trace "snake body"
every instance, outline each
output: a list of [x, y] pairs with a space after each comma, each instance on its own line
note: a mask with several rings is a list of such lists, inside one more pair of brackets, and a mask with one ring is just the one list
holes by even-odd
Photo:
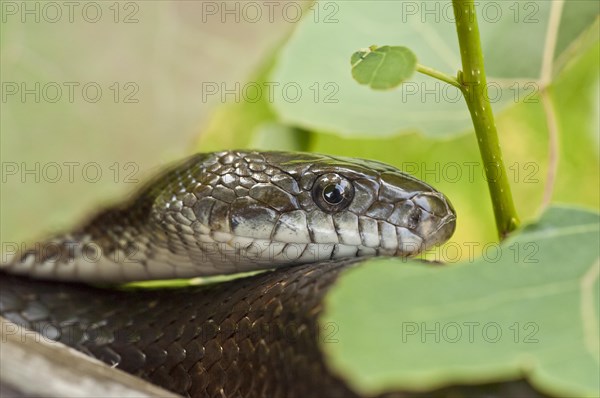
[[34, 277], [75, 281], [120, 283], [133, 280], [184, 278], [203, 275], [226, 274], [295, 264], [316, 263], [326, 260], [353, 257], [412, 255], [448, 239], [455, 229], [455, 212], [446, 197], [425, 183], [388, 165], [372, 161], [303, 153], [225, 151], [191, 156], [153, 179], [127, 203], [107, 209], [77, 230], [56, 237], [30, 250], [15, 254], [4, 266], [12, 273], [30, 275]]
[[[354, 260], [336, 260], [321, 263], [317, 266], [310, 264], [289, 267], [227, 282], [176, 289], [150, 290], [119, 290], [98, 288], [80, 284], [36, 280], [10, 275], [0, 275], [0, 314], [11, 321], [38, 332], [49, 339], [58, 341], [185, 397], [286, 398], [360, 398], [342, 379], [329, 370], [319, 349], [320, 344], [336, 344], [339, 334], [335, 324], [318, 325], [317, 319], [322, 310], [322, 299], [341, 273], [359, 264]], [[422, 393], [411, 393], [399, 391], [382, 394], [379, 398], [420, 397], [467, 397], [490, 398], [513, 397], [542, 397], [526, 381], [518, 380], [510, 382], [452, 386]], [[48, 383], [40, 374], [41, 383]]]
[[38, 281], [6, 274], [0, 275], [0, 313], [5, 317], [180, 394], [193, 397], [260, 397], [355, 396], [339, 378], [327, 372], [317, 342], [334, 331], [320, 330], [315, 319], [320, 312], [322, 297], [342, 269], [352, 266], [356, 258], [375, 256], [409, 256], [447, 240], [454, 232], [456, 213], [445, 196], [425, 183], [381, 162], [304, 153], [237, 151], [193, 155], [150, 180], [131, 200], [103, 211], [75, 231], [56, 236], [33, 249], [15, 253], [2, 263], [3, 272], [36, 278], [98, 283], [222, 274], [270, 268], [278, 270], [231, 282], [177, 290], [119, 291], [96, 288], [85, 285]]

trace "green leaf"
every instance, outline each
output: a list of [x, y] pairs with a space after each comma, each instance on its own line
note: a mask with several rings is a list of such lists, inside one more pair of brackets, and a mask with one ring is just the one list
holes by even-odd
[[359, 51], [354, 53], [351, 58], [352, 71], [352, 75], [355, 80], [361, 84], [369, 85], [372, 88], [378, 90], [394, 88], [411, 77], [415, 73], [417, 61], [415, 54], [409, 48], [398, 46], [384, 46], [380, 47], [372, 46], [368, 49]]
[[[421, 74], [416, 74], [396, 90], [384, 93], [368, 91], [353, 80], [348, 72], [348, 55], [364, 42], [390, 43], [408, 47], [415, 53], [419, 63], [454, 76], [461, 66], [451, 1], [416, 2], [399, 0], [391, 2], [346, 1], [334, 2], [318, 2], [312, 7], [313, 13], [302, 20], [284, 49], [272, 75], [272, 80], [283, 83], [296, 82], [304, 88], [317, 83], [334, 83], [338, 88], [337, 103], [314, 101], [311, 95], [304, 95], [299, 102], [292, 102], [279, 98], [274, 101], [276, 111], [282, 119], [307, 129], [323, 130], [349, 137], [366, 136], [388, 136], [411, 131], [419, 131], [427, 135], [438, 137], [461, 133], [472, 128], [469, 114], [458, 89]], [[477, 7], [488, 78], [490, 100], [495, 111], [502, 111], [515, 102], [525, 100], [535, 89], [539, 91], [544, 59], [555, 60], [552, 77], [566, 65], [564, 53], [570, 60], [588, 48], [576, 45], [577, 40], [597, 19], [598, 2], [570, 1], [556, 11], [559, 16], [550, 26], [550, 17], [553, 7], [559, 7], [563, 2], [535, 1], [515, 2], [480, 2]], [[557, 33], [557, 46], [545, 46], [549, 34]], [[332, 14], [339, 23], [327, 23], [324, 16]], [[596, 34], [593, 43], [599, 42]]]
[[536, 224], [527, 227], [500, 246], [488, 252], [487, 257], [451, 266], [430, 266], [398, 259], [373, 260], [344, 274], [326, 298], [326, 308], [320, 323], [337, 326], [336, 344], [323, 343], [330, 365], [358, 391], [372, 395], [391, 390], [428, 390], [450, 384], [491, 382], [525, 377], [538, 389], [550, 394], [573, 396], [600, 396], [600, 369], [599, 346], [600, 252], [599, 245], [600, 214], [573, 208], [550, 208]]
[[558, 132], [558, 165], [552, 199], [555, 202], [583, 204], [597, 208], [600, 206], [600, 190], [598, 186], [600, 179], [600, 148], [598, 128], [598, 110], [599, 81], [597, 72], [600, 68], [600, 48], [597, 44], [589, 50], [577, 63], [572, 63], [556, 78], [550, 93], [557, 114]]

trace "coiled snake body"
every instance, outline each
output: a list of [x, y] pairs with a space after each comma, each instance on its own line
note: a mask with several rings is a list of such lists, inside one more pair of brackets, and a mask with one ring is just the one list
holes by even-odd
[[317, 342], [335, 331], [319, 329], [315, 319], [321, 310], [321, 299], [340, 271], [356, 263], [355, 258], [373, 256], [409, 256], [449, 239], [455, 228], [455, 213], [445, 196], [426, 184], [387, 165], [377, 162], [304, 153], [230, 151], [194, 155], [150, 181], [130, 202], [104, 211], [76, 231], [58, 236], [35, 249], [14, 254], [2, 267], [9, 274], [23, 274], [39, 279], [53, 279], [98, 283], [222, 274], [272, 268], [277, 270], [225, 283], [180, 289], [124, 291], [96, 288], [84, 285], [33, 280], [0, 273], [0, 311], [2, 316], [185, 396], [262, 397], [355, 396], [345, 384], [326, 369]]

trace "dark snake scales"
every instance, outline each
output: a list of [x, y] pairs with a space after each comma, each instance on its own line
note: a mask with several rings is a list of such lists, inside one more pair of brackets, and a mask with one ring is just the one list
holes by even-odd
[[[113, 290], [80, 284], [36, 280], [0, 273], [0, 314], [7, 319], [181, 395], [195, 397], [357, 397], [342, 380], [327, 369], [318, 345], [335, 334], [335, 325], [317, 325], [323, 297], [340, 272], [357, 264], [359, 257], [412, 255], [448, 239], [454, 230], [455, 212], [445, 197], [425, 183], [378, 162], [301, 153], [230, 151], [195, 155], [152, 180], [128, 203], [105, 210], [74, 232], [57, 236], [31, 250], [16, 253], [3, 263], [4, 272], [27, 275], [40, 279], [118, 283], [123, 281], [220, 274], [271, 268], [276, 270], [223, 283], [177, 289], [141, 290]], [[525, 381], [516, 381], [476, 386], [455, 386], [424, 394], [428, 396], [539, 396]], [[415, 393], [391, 392], [386, 396], [411, 396]]]

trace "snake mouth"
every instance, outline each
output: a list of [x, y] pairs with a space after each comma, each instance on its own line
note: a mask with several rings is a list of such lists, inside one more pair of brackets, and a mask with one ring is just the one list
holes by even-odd
[[437, 227], [428, 237], [424, 242], [424, 250], [440, 245], [447, 241], [454, 233], [456, 228], [456, 215], [453, 213], [449, 214], [441, 219]]
[[398, 234], [398, 245], [392, 256], [397, 257], [413, 257], [445, 242], [451, 237], [455, 230], [456, 224], [456, 216], [453, 214], [449, 214], [441, 219], [431, 233], [424, 239], [415, 232], [403, 227], [396, 227]]
[[415, 228], [416, 234], [423, 238], [423, 244], [420, 251], [423, 251], [446, 242], [454, 233], [456, 228], [456, 212], [454, 208], [447, 198], [442, 194], [438, 192], [427, 192], [418, 194], [412, 198], [413, 202], [421, 211], [421, 216], [419, 225]]

